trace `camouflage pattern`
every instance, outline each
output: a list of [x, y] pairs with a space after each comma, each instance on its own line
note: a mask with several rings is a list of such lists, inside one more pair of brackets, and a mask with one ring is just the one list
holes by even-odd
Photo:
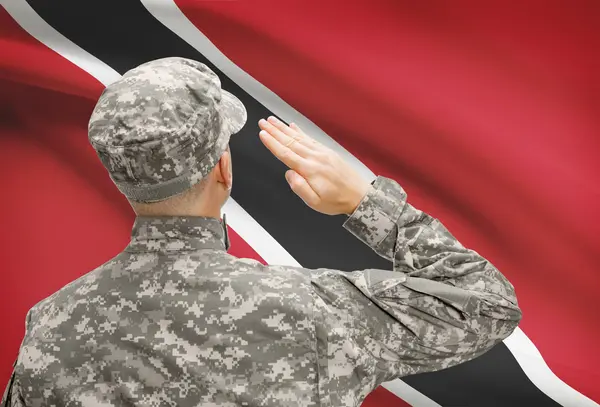
[[236, 97], [222, 89], [218, 76], [202, 63], [182, 58], [172, 57], [151, 61], [130, 70], [104, 90], [90, 118], [88, 129], [89, 140], [120, 191], [131, 200], [139, 202], [156, 202], [181, 193], [205, 177], [214, 167], [225, 150], [231, 135], [240, 131], [246, 122], [247, 114], [243, 105]]
[[407, 203], [405, 191], [394, 181], [380, 177], [343, 226], [379, 253], [393, 262], [393, 270], [364, 270], [351, 272], [263, 265], [253, 260], [236, 258], [226, 253], [222, 225], [217, 219], [195, 217], [136, 218], [130, 243], [122, 253], [33, 307], [27, 316], [26, 333], [16, 364], [13, 394], [16, 406], [322, 406], [357, 406], [379, 383], [403, 376], [442, 369], [472, 359], [493, 347], [514, 330], [522, 316], [511, 283], [491, 264], [475, 252], [462, 246], [438, 221]]

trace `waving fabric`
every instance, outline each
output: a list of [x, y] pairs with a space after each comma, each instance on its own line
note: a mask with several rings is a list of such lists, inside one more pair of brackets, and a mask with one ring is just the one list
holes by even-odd
[[225, 209], [232, 228], [232, 253], [268, 262], [348, 269], [391, 266], [340, 228], [344, 219], [314, 214], [288, 189], [282, 164], [271, 157], [258, 140], [258, 119], [273, 114], [288, 122], [292, 120], [338, 151], [368, 178], [378, 174], [397, 179], [407, 191], [412, 204], [442, 220], [459, 240], [491, 260], [514, 283], [524, 316], [519, 331], [487, 354], [471, 362], [439, 372], [409, 377], [385, 384], [366, 399], [363, 406], [597, 406], [600, 400], [597, 344], [600, 328], [597, 306], [600, 205], [600, 83], [597, 78], [600, 43], [600, 7], [597, 2], [547, 3], [523, 5], [430, 5], [404, 1], [339, 2], [210, 2], [187, 0], [105, 0], [96, 2], [23, 0], [1, 0], [0, 19], [0, 178], [3, 192], [0, 207], [0, 304], [4, 323], [0, 340], [0, 383], [6, 383], [23, 333], [24, 315], [33, 304], [119, 252], [127, 242], [134, 214], [110, 181], [87, 142], [86, 125], [95, 102], [104, 86], [141, 62], [167, 56], [182, 56], [205, 62], [221, 76], [223, 88], [236, 94], [248, 106], [249, 124], [231, 141], [235, 178], [232, 200]]

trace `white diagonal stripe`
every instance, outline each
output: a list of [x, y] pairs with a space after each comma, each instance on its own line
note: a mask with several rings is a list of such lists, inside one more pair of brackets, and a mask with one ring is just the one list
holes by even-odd
[[410, 386], [402, 380], [397, 379], [382, 384], [383, 387], [400, 398], [413, 407], [438, 407], [441, 405], [434, 401]]
[[509, 337], [504, 340], [505, 345], [507, 346], [529, 379], [547, 395], [558, 403], [565, 407], [598, 407], [597, 403], [577, 391], [559, 379], [545, 362], [541, 354], [534, 344], [525, 334], [522, 330], [516, 329]]

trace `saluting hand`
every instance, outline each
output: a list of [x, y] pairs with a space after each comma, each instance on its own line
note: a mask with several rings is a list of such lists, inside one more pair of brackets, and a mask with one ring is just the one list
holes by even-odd
[[262, 142], [276, 157], [290, 168], [285, 175], [292, 190], [312, 209], [327, 215], [352, 214], [370, 188], [370, 184], [355, 171], [336, 153], [305, 134], [298, 126], [292, 123], [290, 127], [273, 117], [269, 117], [268, 121], [263, 119], [259, 120], [259, 126], [262, 130], [259, 134]]

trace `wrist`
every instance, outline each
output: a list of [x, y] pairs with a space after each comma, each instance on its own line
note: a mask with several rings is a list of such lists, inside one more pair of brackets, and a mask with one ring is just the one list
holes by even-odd
[[367, 195], [369, 191], [373, 188], [372, 183], [364, 182], [357, 186], [351, 195], [352, 196], [346, 210], [346, 215], [351, 216], [356, 210], [360, 205]]

